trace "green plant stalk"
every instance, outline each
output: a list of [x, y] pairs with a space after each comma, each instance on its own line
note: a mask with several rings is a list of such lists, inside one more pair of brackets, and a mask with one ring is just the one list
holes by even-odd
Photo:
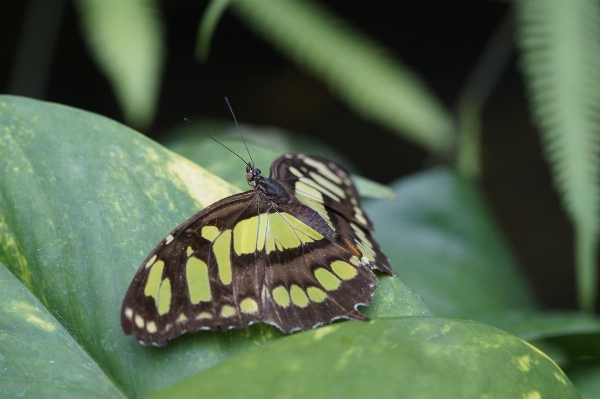
[[578, 304], [584, 311], [593, 312], [597, 294], [596, 287], [598, 280], [597, 270], [596, 266], [598, 262], [597, 256], [598, 244], [598, 231], [594, 229], [590, 231], [584, 223], [577, 223], [575, 233], [575, 258], [578, 292]]
[[489, 40], [472, 70], [458, 99], [457, 109], [458, 119], [458, 142], [456, 166], [459, 174], [466, 178], [473, 180], [479, 180], [481, 173], [481, 111], [491, 92], [497, 84], [502, 73], [506, 68], [511, 58], [513, 43], [513, 19], [512, 12], [507, 12], [496, 28], [494, 33]]
[[481, 174], [481, 103], [472, 96], [466, 95], [460, 99], [458, 106], [458, 137], [457, 160], [456, 165], [458, 174], [470, 180], [478, 180]]

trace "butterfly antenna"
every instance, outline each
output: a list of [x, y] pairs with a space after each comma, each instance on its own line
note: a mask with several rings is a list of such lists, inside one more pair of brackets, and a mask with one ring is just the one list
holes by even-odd
[[252, 163], [252, 167], [254, 167], [254, 162], [248, 148], [244, 138], [241, 131], [238, 123], [234, 113], [227, 97], [225, 97], [225, 100], [227, 104], [235, 122], [237, 129], [242, 139], [247, 150], [247, 151]]
[[249, 166], [251, 165], [235, 152], [228, 147], [212, 136], [194, 124], [189, 120], [189, 119], [185, 118], [183, 119], [192, 126], [199, 130], [213, 140], [221, 145], [239, 158], [247, 165]]

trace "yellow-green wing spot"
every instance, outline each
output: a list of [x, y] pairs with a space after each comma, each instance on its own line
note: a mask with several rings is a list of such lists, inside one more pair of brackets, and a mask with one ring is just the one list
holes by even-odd
[[288, 169], [289, 171], [297, 177], [299, 178], [304, 176], [304, 174], [298, 170], [298, 169], [293, 166], [289, 166]]
[[229, 305], [224, 305], [221, 309], [221, 316], [224, 317], [230, 317], [235, 315], [236, 313], [236, 312], [235, 308]]
[[186, 264], [186, 277], [190, 299], [191, 303], [195, 305], [202, 301], [207, 302], [211, 301], [212, 297], [210, 289], [208, 270], [207, 264], [203, 261], [195, 257], [190, 257]]
[[324, 202], [322, 194], [320, 191], [312, 187], [301, 181], [298, 181], [295, 183], [296, 195], [301, 194], [306, 197], [317, 202], [322, 203]]
[[145, 268], [147, 268], [153, 265], [157, 258], [157, 256], [156, 254], [152, 256], [148, 261], [145, 266]]
[[[298, 235], [300, 240], [304, 243], [310, 242], [314, 240], [319, 240], [324, 239], [322, 235], [312, 228], [291, 215], [287, 213], [280, 213], [281, 217], [287, 221], [294, 229]], [[271, 215], [275, 217], [275, 214]]]
[[125, 315], [127, 319], [131, 320], [133, 316], [133, 309], [129, 307], [125, 308]]
[[362, 210], [363, 209], [357, 208], [359, 207], [354, 207], [355, 215], [355, 219], [359, 222], [366, 225], [368, 224], [367, 220]]
[[319, 303], [323, 302], [327, 298], [327, 294], [323, 291], [320, 289], [316, 287], [308, 287], [307, 289], [307, 293], [310, 300], [314, 302]]
[[237, 222], [234, 228], [234, 252], [239, 255], [246, 253], [252, 253], [255, 251], [257, 244], [257, 237], [259, 226], [259, 216], [254, 216], [247, 219], [241, 220]]
[[242, 313], [250, 314], [257, 313], [258, 311], [258, 303], [252, 298], [244, 298], [240, 303], [240, 309]]
[[269, 237], [267, 241], [266, 250], [268, 254], [276, 249], [276, 242], [278, 245], [277, 249], [300, 247], [301, 243], [291, 226], [285, 221], [279, 213], [274, 213], [269, 215]]
[[[162, 276], [165, 264], [163, 261], [156, 261], [151, 267], [144, 289], [144, 295], [153, 297], [159, 313], [161, 315], [167, 314], [170, 308], [171, 296], [171, 284], [169, 279], [167, 278], [163, 280]], [[137, 323], [137, 317], [136, 319], [136, 325]]]
[[336, 290], [340, 285], [341, 281], [333, 274], [327, 270], [323, 268], [317, 268], [314, 272], [315, 276], [319, 282], [325, 289], [329, 291]]
[[375, 260], [375, 255], [373, 251], [371, 246], [365, 246], [365, 244], [361, 242], [357, 242], [357, 247], [366, 258], [372, 262], [376, 261]]
[[363, 211], [358, 204], [358, 202], [355, 198], [351, 198], [351, 203], [352, 203], [355, 214], [354, 216], [356, 220], [360, 222], [360, 223], [367, 224], [367, 221], [365, 215]]
[[348, 263], [344, 261], [340, 260], [336, 260], [331, 263], [331, 266], [336, 275], [342, 279], [349, 280], [355, 277], [358, 273], [355, 267]]
[[337, 196], [342, 198], [346, 198], [346, 194], [340, 186], [333, 183], [319, 174], [318, 173], [310, 172], [310, 177], [316, 182], [327, 189], [332, 192]]
[[192, 247], [190, 246], [189, 245], [186, 249], [186, 253], [188, 257], [192, 255], [194, 251]]
[[210, 241], [214, 241], [214, 239], [218, 236], [219, 232], [219, 229], [215, 226], [203, 226], [201, 232], [201, 236], [206, 239]]
[[234, 226], [234, 251], [239, 255], [244, 254], [253, 253], [257, 250], [262, 250], [265, 244], [268, 225], [268, 214], [261, 214], [256, 216], [240, 221]]
[[303, 204], [309, 207], [318, 213], [327, 223], [335, 232], [335, 229], [327, 211], [326, 210], [324, 205], [324, 201], [321, 193], [317, 190], [311, 187], [300, 181], [297, 181], [295, 185], [297, 199]]
[[275, 240], [273, 235], [272, 234], [268, 234], [266, 245], [266, 252], [269, 253], [275, 250]]
[[374, 249], [371, 243], [362, 229], [354, 223], [350, 223], [352, 228], [357, 236], [359, 240], [357, 246], [364, 256], [368, 258], [370, 261], [375, 262], [375, 254]]
[[162, 281], [159, 292], [158, 305], [158, 312], [161, 316], [169, 312], [171, 300], [171, 285], [170, 280], [167, 278]]
[[144, 295], [154, 297], [155, 303], [158, 303], [159, 293], [160, 288], [162, 280], [162, 276], [165, 264], [163, 261], [156, 261], [151, 267], [144, 289]]
[[147, 323], [146, 328], [147, 331], [152, 334], [157, 332], [157, 327], [155, 322], [152, 321]]
[[292, 302], [297, 306], [303, 308], [309, 305], [309, 300], [307, 296], [303, 290], [298, 285], [292, 284], [290, 288], [290, 294]]
[[267, 239], [268, 221], [268, 214], [265, 213], [258, 215], [259, 219], [258, 225], [259, 223], [258, 231], [257, 235], [256, 250], [262, 251], [265, 245]]
[[310, 178], [306, 177], [302, 177], [298, 179], [302, 182], [326, 195], [336, 201], [341, 202], [340, 198], [324, 187], [319, 184], [314, 180]]
[[221, 234], [214, 242], [213, 247], [218, 267], [219, 276], [222, 283], [228, 285], [232, 283], [232, 270], [230, 248], [231, 250], [231, 239], [232, 233], [231, 229], [227, 229], [221, 233]]
[[299, 247], [301, 244], [323, 239], [322, 235], [304, 223], [287, 213], [283, 212], [273, 213], [269, 215], [269, 229], [266, 250], [268, 254], [276, 249], [280, 250]]
[[279, 286], [272, 290], [272, 296], [276, 304], [285, 308], [289, 306], [290, 304], [290, 298], [288, 292], [285, 287], [281, 286]]
[[307, 165], [311, 166], [317, 170], [320, 174], [326, 177], [330, 180], [338, 184], [342, 184], [343, 180], [335, 173], [328, 167], [324, 164], [320, 162], [308, 157], [304, 157], [303, 160]]
[[232, 232], [230, 228], [222, 232], [215, 226], [204, 226], [201, 231], [202, 237], [214, 243], [212, 247], [215, 255], [218, 268], [219, 276], [222, 283], [227, 285], [231, 284], [232, 280], [231, 251], [231, 244]]
[[212, 319], [212, 314], [208, 313], [210, 312], [203, 311], [205, 312], [200, 312], [196, 317], [197, 320], [204, 319]]

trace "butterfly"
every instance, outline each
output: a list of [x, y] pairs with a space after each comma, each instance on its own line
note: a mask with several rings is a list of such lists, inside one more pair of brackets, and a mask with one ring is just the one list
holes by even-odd
[[341, 319], [370, 320], [357, 310], [357, 306], [370, 304], [378, 282], [373, 270], [395, 275], [387, 259], [371, 236], [373, 225], [361, 207], [358, 193], [347, 170], [333, 162], [318, 156], [289, 152], [272, 161], [268, 179], [253, 165], [246, 163], [246, 178], [252, 190], [225, 198], [200, 211], [167, 235], [145, 259], [131, 282], [122, 306], [121, 322], [124, 333], [134, 335], [140, 343], [161, 346], [183, 333], [205, 330], [240, 328], [259, 322], [274, 325], [285, 333], [310, 329]]

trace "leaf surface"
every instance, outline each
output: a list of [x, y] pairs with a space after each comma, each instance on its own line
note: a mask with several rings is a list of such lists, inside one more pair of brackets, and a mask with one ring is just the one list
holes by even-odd
[[375, 320], [367, 324], [354, 322], [336, 324], [283, 339], [225, 362], [199, 375], [193, 376], [152, 398], [195, 398], [199, 396], [215, 398], [262, 398], [267, 397], [288, 398], [307, 397], [330, 398], [444, 398], [576, 398], [580, 396], [560, 368], [545, 355], [526, 343], [495, 328], [476, 322], [434, 318], [407, 317]]

